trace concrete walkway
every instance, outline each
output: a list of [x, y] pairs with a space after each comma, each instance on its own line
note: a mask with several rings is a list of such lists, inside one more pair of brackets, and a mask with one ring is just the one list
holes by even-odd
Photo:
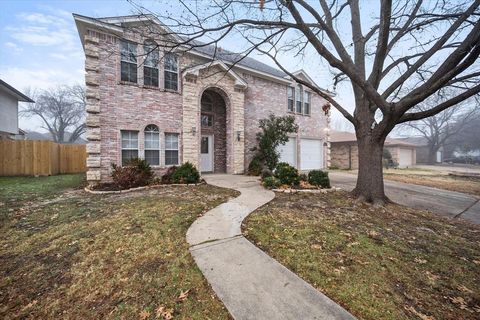
[[222, 187], [232, 188], [241, 192], [240, 196], [211, 210], [192, 224], [187, 233], [187, 241], [191, 246], [190, 250], [198, 266], [218, 296], [235, 319], [354, 319], [352, 315], [259, 249], [241, 235], [241, 224], [243, 219], [254, 210], [274, 199], [274, 193], [261, 187], [258, 180], [254, 177], [234, 175], [204, 175], [205, 180], [210, 184]]

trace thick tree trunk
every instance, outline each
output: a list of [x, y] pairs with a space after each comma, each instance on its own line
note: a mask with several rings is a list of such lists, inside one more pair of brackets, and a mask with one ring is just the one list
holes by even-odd
[[435, 164], [436, 162], [436, 157], [438, 149], [439, 148], [431, 147], [429, 149], [428, 160], [429, 164]]
[[383, 205], [389, 201], [384, 192], [383, 169], [383, 156], [384, 138], [375, 138], [370, 135], [362, 136], [357, 135], [358, 151], [358, 158], [359, 162], [358, 175], [356, 186], [356, 188], [351, 192], [361, 200], [369, 202], [379, 205]]

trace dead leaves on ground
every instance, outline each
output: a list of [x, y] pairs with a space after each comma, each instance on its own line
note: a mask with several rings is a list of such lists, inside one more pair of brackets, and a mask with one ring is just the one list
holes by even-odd
[[[162, 305], [160, 305], [155, 311], [155, 315], [157, 319], [169, 320], [173, 319], [175, 310], [173, 309], [175, 308], [168, 308]], [[179, 303], [184, 302], [188, 297], [191, 291], [191, 289], [189, 289], [184, 291], [182, 290], [179, 295], [176, 299], [176, 302]], [[139, 319], [142, 320], [148, 319], [151, 315], [151, 312], [147, 310], [142, 310], [139, 315]]]
[[405, 307], [405, 311], [406, 310], [412, 313], [418, 317], [419, 318], [423, 320], [435, 320], [433, 317], [429, 316], [428, 316], [416, 310], [413, 306], [408, 306], [410, 307]]
[[174, 311], [173, 308], [167, 308], [163, 306], [161, 306], [156, 309], [156, 317], [159, 319], [163, 319], [168, 320], [173, 319], [173, 315]]

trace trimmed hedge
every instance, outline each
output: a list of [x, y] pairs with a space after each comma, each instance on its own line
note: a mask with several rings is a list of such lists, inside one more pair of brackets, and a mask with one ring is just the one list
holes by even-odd
[[176, 168], [172, 175], [172, 179], [173, 183], [198, 183], [200, 180], [200, 175], [198, 171], [194, 165], [189, 162], [187, 162]]
[[328, 176], [328, 172], [320, 170], [313, 170], [308, 173], [308, 182], [312, 185], [319, 186], [323, 188], [330, 188], [330, 181]]
[[283, 162], [277, 165], [274, 176], [279, 180], [281, 184], [284, 184], [292, 186], [294, 185], [298, 185], [300, 181], [299, 177], [298, 170], [287, 163]]

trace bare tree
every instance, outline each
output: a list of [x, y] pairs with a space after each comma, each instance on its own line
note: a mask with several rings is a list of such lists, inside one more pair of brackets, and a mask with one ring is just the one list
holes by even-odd
[[[316, 2], [301, 0], [229, 0], [209, 2], [188, 2], [179, 0], [179, 5], [184, 7], [181, 16], [154, 12], [130, 0], [140, 13], [153, 15], [165, 23], [166, 29], [157, 35], [173, 41], [162, 43], [174, 50], [193, 50], [202, 46], [215, 45], [228, 36], [243, 40], [245, 49], [231, 65], [232, 67], [250, 53], [255, 51], [270, 57], [275, 64], [295, 81], [309, 88], [325, 99], [355, 126], [359, 149], [359, 171], [356, 187], [352, 193], [363, 200], [381, 204], [388, 200], [384, 192], [382, 165], [383, 146], [387, 136], [398, 124], [430, 117], [480, 93], [478, 57], [480, 53], [480, 0], [469, 1], [447, 0], [439, 1], [381, 0], [377, 3], [363, 2], [361, 7], [359, 0], [320, 0]], [[335, 74], [335, 82], [347, 79], [353, 90], [355, 104], [353, 113], [315, 85], [296, 77], [289, 68], [285, 58], [294, 56], [300, 58], [308, 56], [318, 62], [315, 70], [319, 73], [325, 72], [321, 64], [326, 62]], [[414, 108], [446, 86], [452, 88], [454, 95], [423, 110]], [[156, 34], [153, 29], [148, 33]]]
[[[84, 88], [78, 84], [71, 86], [60, 86], [56, 88], [37, 92], [32, 92], [31, 95], [35, 97], [35, 103], [27, 104], [19, 113], [25, 117], [38, 117], [42, 120], [43, 124], [42, 128], [48, 130], [55, 142], [62, 143], [74, 143], [85, 131], [85, 109], [86, 101]], [[67, 138], [67, 132], [71, 135]]]
[[[475, 103], [468, 105], [464, 102], [456, 105], [430, 117], [415, 121], [407, 122], [401, 125], [399, 129], [403, 131], [413, 132], [420, 135], [426, 139], [428, 148], [428, 162], [432, 164], [436, 162], [436, 155], [440, 148], [444, 146], [451, 141], [456, 140], [460, 136], [464, 136], [463, 131], [471, 126], [470, 125], [480, 120], [480, 110]], [[437, 105], [446, 98], [442, 94], [438, 94], [429, 98], [414, 108], [415, 112], [423, 112], [428, 110], [431, 105]]]
[[[478, 114], [480, 109], [480, 98], [476, 99], [474, 108], [478, 111], [472, 116], [465, 123], [461, 121], [457, 123], [452, 124], [452, 128], [458, 133], [451, 136], [445, 143], [445, 154], [450, 157], [454, 156], [454, 151], [461, 151], [467, 153], [471, 151], [480, 150], [480, 115]], [[456, 129], [458, 125], [460, 128]]]

